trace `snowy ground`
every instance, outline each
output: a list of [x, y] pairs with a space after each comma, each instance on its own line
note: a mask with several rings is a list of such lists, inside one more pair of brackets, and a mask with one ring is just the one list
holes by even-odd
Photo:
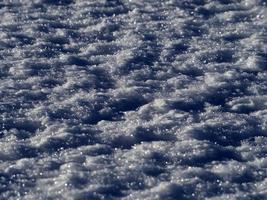
[[144, 200], [168, 199], [187, 200], [267, 199], [267, 4], [266, 0], [60, 0], [1, 0], [0, 5], [0, 193], [0, 199], [110, 199]]

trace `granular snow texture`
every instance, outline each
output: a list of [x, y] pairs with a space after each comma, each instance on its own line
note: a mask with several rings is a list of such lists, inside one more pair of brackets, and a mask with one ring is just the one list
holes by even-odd
[[132, 200], [172, 200], [224, 200], [228, 199], [249, 200], [267, 200], [267, 0], [42, 0], [1, 0], [0, 5], [0, 193], [0, 199], [44, 200], [48, 199], [107, 200], [117, 199]]

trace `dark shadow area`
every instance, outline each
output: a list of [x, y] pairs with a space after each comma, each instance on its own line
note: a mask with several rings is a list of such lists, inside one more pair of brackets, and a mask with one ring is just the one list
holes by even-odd
[[143, 170], [146, 175], [150, 176], [157, 177], [164, 173], [168, 173], [168, 170], [166, 169], [167, 165], [169, 165], [173, 163], [171, 159], [163, 153], [159, 152], [152, 152], [146, 159], [144, 163]]
[[199, 58], [200, 61], [205, 64], [212, 63], [231, 63], [235, 61], [234, 56], [233, 58], [234, 53], [230, 50], [218, 50], [214, 52], [208, 52], [201, 54], [201, 56]]
[[192, 194], [194, 190], [193, 186], [190, 187], [189, 185], [184, 186], [176, 184], [173, 183], [166, 187], [164, 192], [161, 193], [160, 198], [160, 199], [169, 200], [196, 200], [196, 198], [194, 198], [189, 194]]
[[16, 156], [18, 156], [18, 158], [34, 158], [39, 156], [39, 153], [38, 149], [29, 145], [25, 145], [23, 144], [21, 145], [16, 145]]
[[113, 110], [115, 112], [135, 111], [136, 110], [140, 107], [148, 103], [148, 101], [147, 101], [141, 97], [135, 96], [131, 96], [126, 98], [121, 98], [112, 102], [110, 106]]
[[8, 130], [14, 129], [18, 131], [14, 133], [19, 135], [17, 135], [18, 137], [22, 136], [22, 138], [27, 138], [34, 135], [37, 130], [37, 129], [41, 128], [41, 124], [37, 121], [32, 121], [24, 119], [22, 120], [18, 120], [9, 119], [5, 120], [0, 120], [0, 122], [2, 125], [0, 128], [1, 131], [5, 130], [10, 131]]
[[[242, 141], [256, 136], [264, 136], [265, 134], [257, 128], [257, 124], [250, 124], [248, 123], [246, 129], [245, 127], [243, 131], [241, 127], [237, 127], [229, 125], [219, 126], [217, 126], [219, 127], [206, 125], [207, 126], [200, 128], [202, 129], [197, 129], [191, 133], [191, 136], [196, 139], [200, 140], [204, 140], [217, 144], [221, 146], [233, 146], [235, 147], [240, 146]], [[249, 122], [252, 123], [254, 122]]]
[[50, 5], [64, 5], [64, 6], [74, 3], [74, 1], [72, 0], [42, 0], [42, 4], [43, 3]]
[[[123, 14], [127, 14], [129, 11], [127, 7], [125, 6], [121, 0], [107, 0], [109, 1], [105, 1], [103, 4], [99, 4], [99, 6], [95, 7], [93, 8], [95, 9], [90, 10], [90, 16], [96, 19], [99, 18], [105, 17], [109, 17]], [[108, 9], [102, 9], [104, 8], [110, 8]]]
[[131, 136], [127, 136], [121, 135], [112, 140], [111, 146], [114, 148], [127, 149], [131, 149], [136, 143], [137, 145], [137, 142], [135, 138]]
[[102, 195], [106, 197], [104, 198], [111, 199], [117, 199], [126, 195], [122, 192], [127, 188], [121, 184], [123, 183], [121, 183], [117, 181], [117, 184], [115, 181], [115, 183], [111, 185], [103, 186], [100, 188], [99, 188], [97, 192]]
[[73, 65], [81, 66], [85, 66], [90, 65], [90, 62], [84, 58], [83, 58], [76, 56], [70, 56], [68, 59], [68, 64]]
[[91, 69], [89, 70], [91, 74], [94, 74], [97, 78], [95, 82], [95, 88], [98, 89], [110, 89], [115, 87], [115, 81], [108, 72], [103, 69], [98, 68], [98, 70], [96, 67], [95, 69]]
[[177, 138], [173, 135], [164, 133], [160, 134], [156, 134], [152, 129], [140, 127], [137, 127], [134, 133], [134, 137], [136, 138], [137, 143], [145, 142], [160, 141], [175, 141], [176, 139]]
[[211, 145], [206, 149], [205, 149], [204, 153], [200, 155], [194, 155], [187, 157], [189, 158], [185, 158], [181, 161], [181, 165], [193, 166], [198, 167], [204, 167], [205, 164], [210, 163], [214, 161], [220, 161], [235, 160], [241, 162], [242, 162], [242, 156], [234, 150], [229, 148], [227, 148], [217, 145]]
[[240, 33], [229, 33], [231, 34], [224, 35], [223, 38], [225, 41], [230, 42], [237, 42], [247, 37], [248, 37], [248, 35]]
[[12, 37], [16, 39], [17, 40], [16, 45], [17, 46], [32, 45], [35, 41], [37, 39], [28, 36], [24, 34], [20, 33], [13, 33], [8, 36], [11, 37]]
[[173, 109], [175, 109], [187, 112], [202, 112], [204, 109], [204, 101], [199, 100], [195, 99], [181, 99], [183, 100], [178, 100], [171, 103], [170, 107]]
[[47, 140], [39, 149], [40, 152], [52, 153], [63, 150], [64, 149], [75, 148], [86, 145], [91, 145], [96, 144], [101, 142], [97, 139], [97, 138], [94, 133], [91, 132], [87, 133], [82, 133], [77, 132], [73, 133], [70, 133], [68, 134], [64, 137], [60, 138], [52, 137], [48, 139]]

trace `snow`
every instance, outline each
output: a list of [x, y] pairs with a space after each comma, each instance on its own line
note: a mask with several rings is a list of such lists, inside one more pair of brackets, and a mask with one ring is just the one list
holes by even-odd
[[267, 3], [263, 0], [125, 0], [2, 0], [0, 6], [0, 199], [159, 199], [197, 199], [220, 200], [231, 199], [267, 199], [267, 193], [267, 71]]

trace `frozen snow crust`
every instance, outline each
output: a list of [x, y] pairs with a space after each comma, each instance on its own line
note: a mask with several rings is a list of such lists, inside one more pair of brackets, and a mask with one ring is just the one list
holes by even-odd
[[233, 199], [243, 200], [258, 199], [267, 199], [267, 38], [267, 0], [75, 0], [1, 0], [0, 6], [0, 199], [30, 199], [34, 200], [51, 199], [134, 199], [220, 200]]

